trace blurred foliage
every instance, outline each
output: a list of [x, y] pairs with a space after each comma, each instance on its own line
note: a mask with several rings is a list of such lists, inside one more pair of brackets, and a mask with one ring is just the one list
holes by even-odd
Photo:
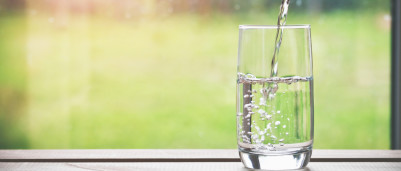
[[[115, 0], [60, 0], [56, 1], [38, 0], [17, 1], [0, 0], [0, 148], [236, 148], [235, 122], [235, 93], [236, 59], [239, 24], [275, 24], [280, 0], [224, 1], [172, 0], [168, 1], [154, 0]], [[295, 0], [290, 7], [288, 24], [308, 23], [312, 24], [315, 90], [315, 148], [353, 148], [366, 149], [389, 148], [389, 82], [390, 52], [389, 1], [374, 0], [368, 1], [339, 1]]]

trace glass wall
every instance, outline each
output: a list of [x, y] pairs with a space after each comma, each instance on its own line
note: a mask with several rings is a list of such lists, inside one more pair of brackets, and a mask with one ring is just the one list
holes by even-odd
[[[127, 0], [0, 0], [0, 149], [107, 148], [236, 148], [235, 90], [238, 37], [238, 24], [274, 25], [277, 21], [280, 0]], [[311, 24], [314, 61], [315, 99], [315, 148], [368, 149], [387, 149], [390, 145], [390, 22], [390, 0], [291, 0], [287, 24]]]

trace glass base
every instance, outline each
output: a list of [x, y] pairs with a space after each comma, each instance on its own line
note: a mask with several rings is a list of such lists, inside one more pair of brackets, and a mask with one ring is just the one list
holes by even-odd
[[240, 151], [239, 153], [242, 162], [246, 168], [254, 169], [275, 170], [301, 169], [302, 168], [306, 166], [310, 160], [311, 154], [312, 154], [312, 150], [307, 150], [309, 151], [297, 152], [299, 153], [279, 154], [270, 155], [264, 154], [258, 154]]

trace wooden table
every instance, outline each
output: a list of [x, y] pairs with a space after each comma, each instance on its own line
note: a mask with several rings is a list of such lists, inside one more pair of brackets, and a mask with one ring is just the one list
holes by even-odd
[[[0, 150], [0, 170], [142, 170], [146, 171], [161, 170], [204, 170], [208, 171], [221, 170], [233, 171], [238, 170], [246, 171], [239, 159], [237, 150], [192, 150], [181, 149], [179, 150]], [[307, 167], [303, 170], [313, 171], [318, 170], [341, 170], [366, 171], [368, 170], [401, 171], [401, 150], [314, 150], [311, 161]]]

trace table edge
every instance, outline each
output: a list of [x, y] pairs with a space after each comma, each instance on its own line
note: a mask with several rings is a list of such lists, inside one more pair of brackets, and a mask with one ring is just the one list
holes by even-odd
[[[238, 162], [240, 161], [237, 150], [233, 149], [105, 149], [103, 150], [0, 150], [0, 162]], [[401, 150], [325, 150], [317, 149], [313, 151], [311, 162], [401, 162]]]

